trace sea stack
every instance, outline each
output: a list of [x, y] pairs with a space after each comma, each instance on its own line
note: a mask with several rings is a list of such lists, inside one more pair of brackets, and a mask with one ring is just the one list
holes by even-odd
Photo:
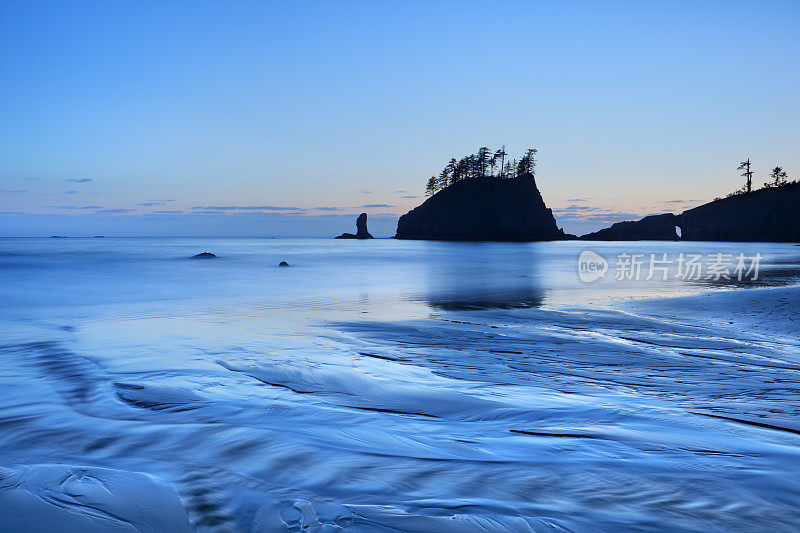
[[334, 238], [338, 239], [373, 239], [373, 236], [368, 232], [367, 227], [367, 213], [361, 213], [358, 217], [356, 223], [357, 230], [356, 234], [347, 233], [343, 233], [343, 234]]
[[760, 189], [750, 193], [738, 194], [711, 202], [683, 212], [680, 216], [680, 225], [682, 232], [682, 240], [697, 241], [770, 242], [800, 242], [800, 183], [793, 183], [782, 186]]
[[461, 241], [536, 241], [563, 240], [567, 237], [557, 226], [551, 210], [546, 207], [532, 174], [528, 173], [508, 179], [493, 176], [467, 179], [454, 183], [433, 195], [422, 204], [399, 218], [396, 239], [406, 239]]

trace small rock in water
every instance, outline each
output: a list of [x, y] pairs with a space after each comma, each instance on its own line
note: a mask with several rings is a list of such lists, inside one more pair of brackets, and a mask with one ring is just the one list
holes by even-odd
[[202, 252], [191, 257], [194, 259], [205, 259], [216, 258], [218, 257], [214, 254], [209, 252]]
[[281, 261], [278, 266], [281, 267], [289, 267], [290, 265], [285, 261]]

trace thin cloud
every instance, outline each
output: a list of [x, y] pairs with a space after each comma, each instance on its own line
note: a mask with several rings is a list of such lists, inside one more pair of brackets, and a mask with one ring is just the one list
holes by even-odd
[[144, 202], [136, 204], [139, 206], [161, 206], [165, 205], [165, 202], [159, 201], [147, 201], [149, 202]]
[[85, 210], [92, 209], [103, 209], [103, 206], [90, 205], [88, 206], [83, 206], [79, 208]]
[[71, 194], [76, 194], [79, 192], [76, 190], [68, 190], [70, 191], [66, 191], [62, 194], [73, 195]]
[[324, 207], [314, 207], [310, 209], [312, 210], [327, 211], [338, 211], [344, 209], [340, 207], [322, 206]]
[[91, 182], [94, 180], [91, 178], [71, 178], [64, 181], [66, 181], [74, 183], [86, 183]]
[[583, 211], [600, 211], [600, 209], [595, 207], [587, 206], [573, 205], [563, 208], [554, 208], [553, 211], [560, 213], [567, 213]]
[[5, 193], [18, 194], [27, 193], [27, 190], [21, 189], [0, 189], [0, 193]]
[[176, 210], [159, 210], [157, 211], [153, 211], [154, 214], [182, 214], [183, 212], [184, 211]]
[[557, 217], [558, 221], [587, 222], [603, 224], [609, 225], [616, 222], [642, 219], [642, 215], [637, 213], [617, 212], [590, 206], [581, 206], [573, 205], [566, 208], [553, 210]]
[[642, 214], [625, 213], [606, 213], [604, 214], [590, 215], [584, 218], [588, 222], [593, 222], [612, 223], [624, 221], [634, 221], [643, 218]]
[[135, 209], [122, 209], [116, 208], [118, 209], [105, 209], [97, 211], [98, 213], [111, 214], [128, 213], [136, 211]]
[[409, 195], [401, 197], [407, 199], [412, 199], [419, 198], [419, 196], [415, 195]]
[[386, 208], [395, 207], [394, 205], [384, 204], [365, 204], [359, 207], [366, 208]]
[[254, 210], [263, 211], [306, 211], [302, 208], [281, 206], [269, 206], [263, 205], [265, 206], [194, 206], [190, 209], [199, 210], [230, 211]]
[[48, 205], [44, 207], [56, 209], [79, 209], [79, 207], [78, 206], [68, 205]]
[[584, 202], [588, 201], [588, 198], [571, 198], [573, 199], [568, 199], [565, 201], [570, 202]]
[[273, 212], [271, 211], [263, 211], [249, 210], [247, 211], [232, 211], [225, 212], [232, 216], [234, 215], [244, 217], [257, 217], [265, 215], [272, 215], [276, 216], [283, 215], [306, 215], [308, 210], [288, 211]]

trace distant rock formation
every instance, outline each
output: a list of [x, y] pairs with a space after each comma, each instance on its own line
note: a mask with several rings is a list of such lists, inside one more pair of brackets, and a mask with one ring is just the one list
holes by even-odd
[[[618, 222], [607, 228], [579, 237], [582, 240], [607, 241], [662, 240], [753, 242], [800, 242], [800, 183], [793, 183], [784, 186], [762, 189], [717, 200], [686, 211], [678, 215], [670, 214], [652, 215], [637, 221]], [[675, 231], [677, 225], [682, 230], [679, 237]]]
[[557, 226], [551, 210], [547, 208], [531, 174], [524, 174], [515, 178], [507, 179], [492, 177], [465, 179], [457, 182], [438, 192], [399, 219], [395, 239], [407, 239], [463, 241], [533, 241], [562, 240], [567, 237]]
[[55, 235], [51, 236], [48, 238], [55, 239], [64, 239], [68, 238], [67, 236]]
[[757, 190], [747, 194], [741, 194], [717, 200], [683, 212], [680, 216], [680, 224], [683, 240], [698, 241], [771, 242], [800, 242], [800, 182], [779, 187]]
[[680, 240], [675, 227], [680, 225], [680, 216], [668, 213], [667, 214], [651, 215], [637, 221], [626, 221], [616, 223], [609, 227], [579, 237], [580, 240], [601, 241], [627, 241], [650, 240]]
[[281, 261], [278, 266], [281, 267], [289, 267], [290, 265], [285, 261]]
[[209, 252], [203, 252], [192, 256], [192, 259], [209, 259], [216, 258], [218, 257], [214, 254]]
[[343, 234], [334, 238], [338, 239], [373, 239], [373, 236], [368, 232], [367, 227], [367, 213], [361, 213], [358, 217], [356, 222], [357, 230], [356, 234], [347, 233], [343, 233]]

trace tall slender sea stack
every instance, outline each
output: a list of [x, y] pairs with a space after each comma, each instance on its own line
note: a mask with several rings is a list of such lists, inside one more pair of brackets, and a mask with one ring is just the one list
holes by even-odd
[[344, 233], [335, 239], [373, 239], [373, 236], [368, 232], [367, 227], [367, 213], [361, 213], [357, 219], [356, 224], [357, 230], [356, 234]]

